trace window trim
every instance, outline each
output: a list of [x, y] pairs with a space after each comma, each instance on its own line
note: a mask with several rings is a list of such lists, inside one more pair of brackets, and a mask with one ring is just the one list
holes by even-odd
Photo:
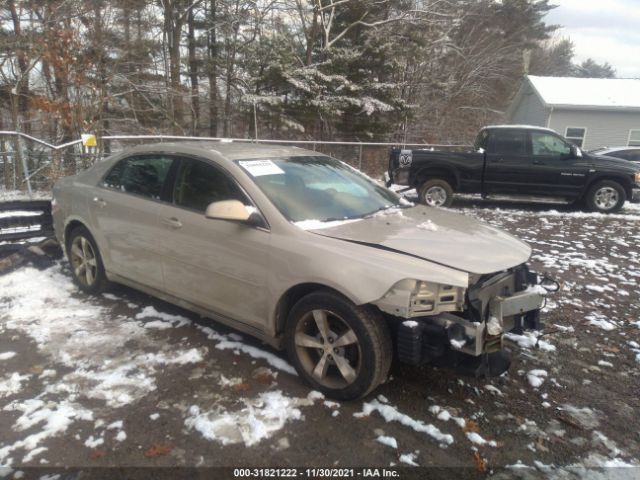
[[576, 137], [569, 137], [567, 134], [569, 129], [581, 129], [584, 131], [583, 135], [581, 139], [581, 145], [575, 145], [581, 149], [583, 149], [586, 141], [588, 129], [587, 127], [579, 126], [566, 126], [564, 136], [565, 140], [570, 141], [568, 142], [572, 144], [574, 143], [570, 140], [575, 140], [578, 138]]
[[183, 161], [189, 160], [198, 161], [212, 167], [217, 169], [230, 178], [256, 209], [264, 221], [266, 226], [255, 226], [254, 228], [267, 232], [271, 232], [271, 227], [269, 222], [262, 210], [251, 196], [230, 171], [225, 168], [217, 162], [199, 156], [186, 154], [169, 154], [175, 160], [177, 165], [174, 176], [171, 178], [172, 184], [170, 191], [171, 197], [171, 202], [165, 202], [176, 208], [200, 215], [206, 218], [205, 212], [177, 204], [175, 195], [180, 175], [184, 165]]
[[640, 140], [637, 140], [638, 144], [636, 145], [632, 145], [631, 142], [631, 137], [633, 132], [637, 132], [640, 137], [640, 128], [633, 128], [629, 130], [627, 145], [627, 147], [638, 148], [640, 148]]
[[[167, 185], [173, 181], [173, 175], [176, 163], [176, 159], [174, 155], [163, 152], [143, 152], [126, 155], [118, 159], [100, 178], [96, 186], [100, 188], [108, 191], [132, 196], [149, 201], [167, 204], [170, 204], [171, 202], [163, 198], [166, 193]], [[160, 198], [154, 198], [139, 194], [112, 188], [105, 186], [104, 182], [106, 178], [111, 172], [115, 168], [121, 163], [130, 159], [152, 156], [161, 155], [169, 158], [172, 162], [167, 173], [161, 193]]]

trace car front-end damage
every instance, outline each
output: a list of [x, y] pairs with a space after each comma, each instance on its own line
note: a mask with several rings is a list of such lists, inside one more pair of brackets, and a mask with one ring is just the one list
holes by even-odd
[[504, 334], [508, 332], [520, 333], [524, 330], [541, 330], [540, 309], [544, 306], [547, 289], [541, 285], [541, 280], [537, 274], [529, 270], [525, 263], [500, 272], [483, 275], [470, 274], [468, 288], [411, 280], [404, 280], [395, 284], [382, 298], [373, 303], [383, 312], [392, 317], [389, 323], [395, 326], [396, 351], [400, 361], [414, 365], [429, 363], [454, 368], [477, 376], [486, 375], [499, 375], [509, 368], [509, 358], [503, 347]]

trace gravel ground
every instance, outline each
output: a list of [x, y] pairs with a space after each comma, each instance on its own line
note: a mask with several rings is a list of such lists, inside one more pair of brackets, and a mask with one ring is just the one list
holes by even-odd
[[532, 267], [561, 281], [561, 290], [549, 299], [544, 315], [547, 327], [544, 336], [512, 336], [507, 343], [514, 356], [510, 371], [497, 379], [462, 378], [446, 370], [393, 365], [389, 380], [370, 397], [358, 402], [331, 402], [302, 385], [283, 356], [260, 343], [193, 314], [121, 286], [100, 297], [88, 297], [74, 288], [64, 262], [41, 271], [27, 266], [0, 277], [0, 463], [7, 478], [43, 475], [55, 467], [276, 466], [309, 466], [448, 467], [444, 470], [402, 469], [403, 478], [437, 472], [443, 477], [491, 475], [500, 478], [640, 478], [640, 439], [638, 415], [640, 408], [640, 208], [628, 205], [620, 214], [606, 216], [572, 211], [566, 207], [489, 202], [468, 196], [457, 200], [452, 209], [499, 226], [530, 243], [533, 248]]

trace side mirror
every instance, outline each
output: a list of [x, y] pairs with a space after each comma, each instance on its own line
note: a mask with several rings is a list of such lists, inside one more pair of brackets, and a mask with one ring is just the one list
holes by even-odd
[[237, 200], [227, 200], [225, 201], [220, 201], [209, 204], [205, 213], [205, 218], [241, 222], [253, 226], [267, 228], [266, 222], [261, 214], [253, 207], [246, 206], [241, 202]]
[[571, 158], [581, 158], [583, 155], [581, 149], [577, 146], [573, 144], [570, 147], [571, 154]]
[[215, 202], [208, 205], [205, 215], [207, 218], [214, 219], [244, 222], [248, 220], [251, 215], [251, 213], [243, 203], [237, 200], [228, 200]]

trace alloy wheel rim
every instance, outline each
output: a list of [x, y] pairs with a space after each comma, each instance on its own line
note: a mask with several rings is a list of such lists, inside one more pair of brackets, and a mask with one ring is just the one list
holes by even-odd
[[354, 331], [341, 317], [330, 311], [321, 309], [314, 309], [303, 316], [298, 323], [294, 336], [294, 340], [297, 356], [306, 373], [322, 386], [333, 389], [344, 388], [352, 384], [357, 378], [361, 369], [362, 359], [360, 344]]
[[97, 262], [95, 253], [89, 241], [83, 236], [79, 236], [73, 239], [71, 247], [71, 264], [76, 277], [84, 286], [91, 286], [95, 282], [97, 275]]
[[424, 195], [425, 203], [430, 206], [442, 206], [446, 202], [447, 194], [444, 188], [437, 186], [433, 186], [426, 190]]
[[595, 203], [600, 209], [607, 210], [614, 208], [618, 204], [619, 196], [617, 190], [611, 187], [603, 187], [596, 191], [595, 196]]

